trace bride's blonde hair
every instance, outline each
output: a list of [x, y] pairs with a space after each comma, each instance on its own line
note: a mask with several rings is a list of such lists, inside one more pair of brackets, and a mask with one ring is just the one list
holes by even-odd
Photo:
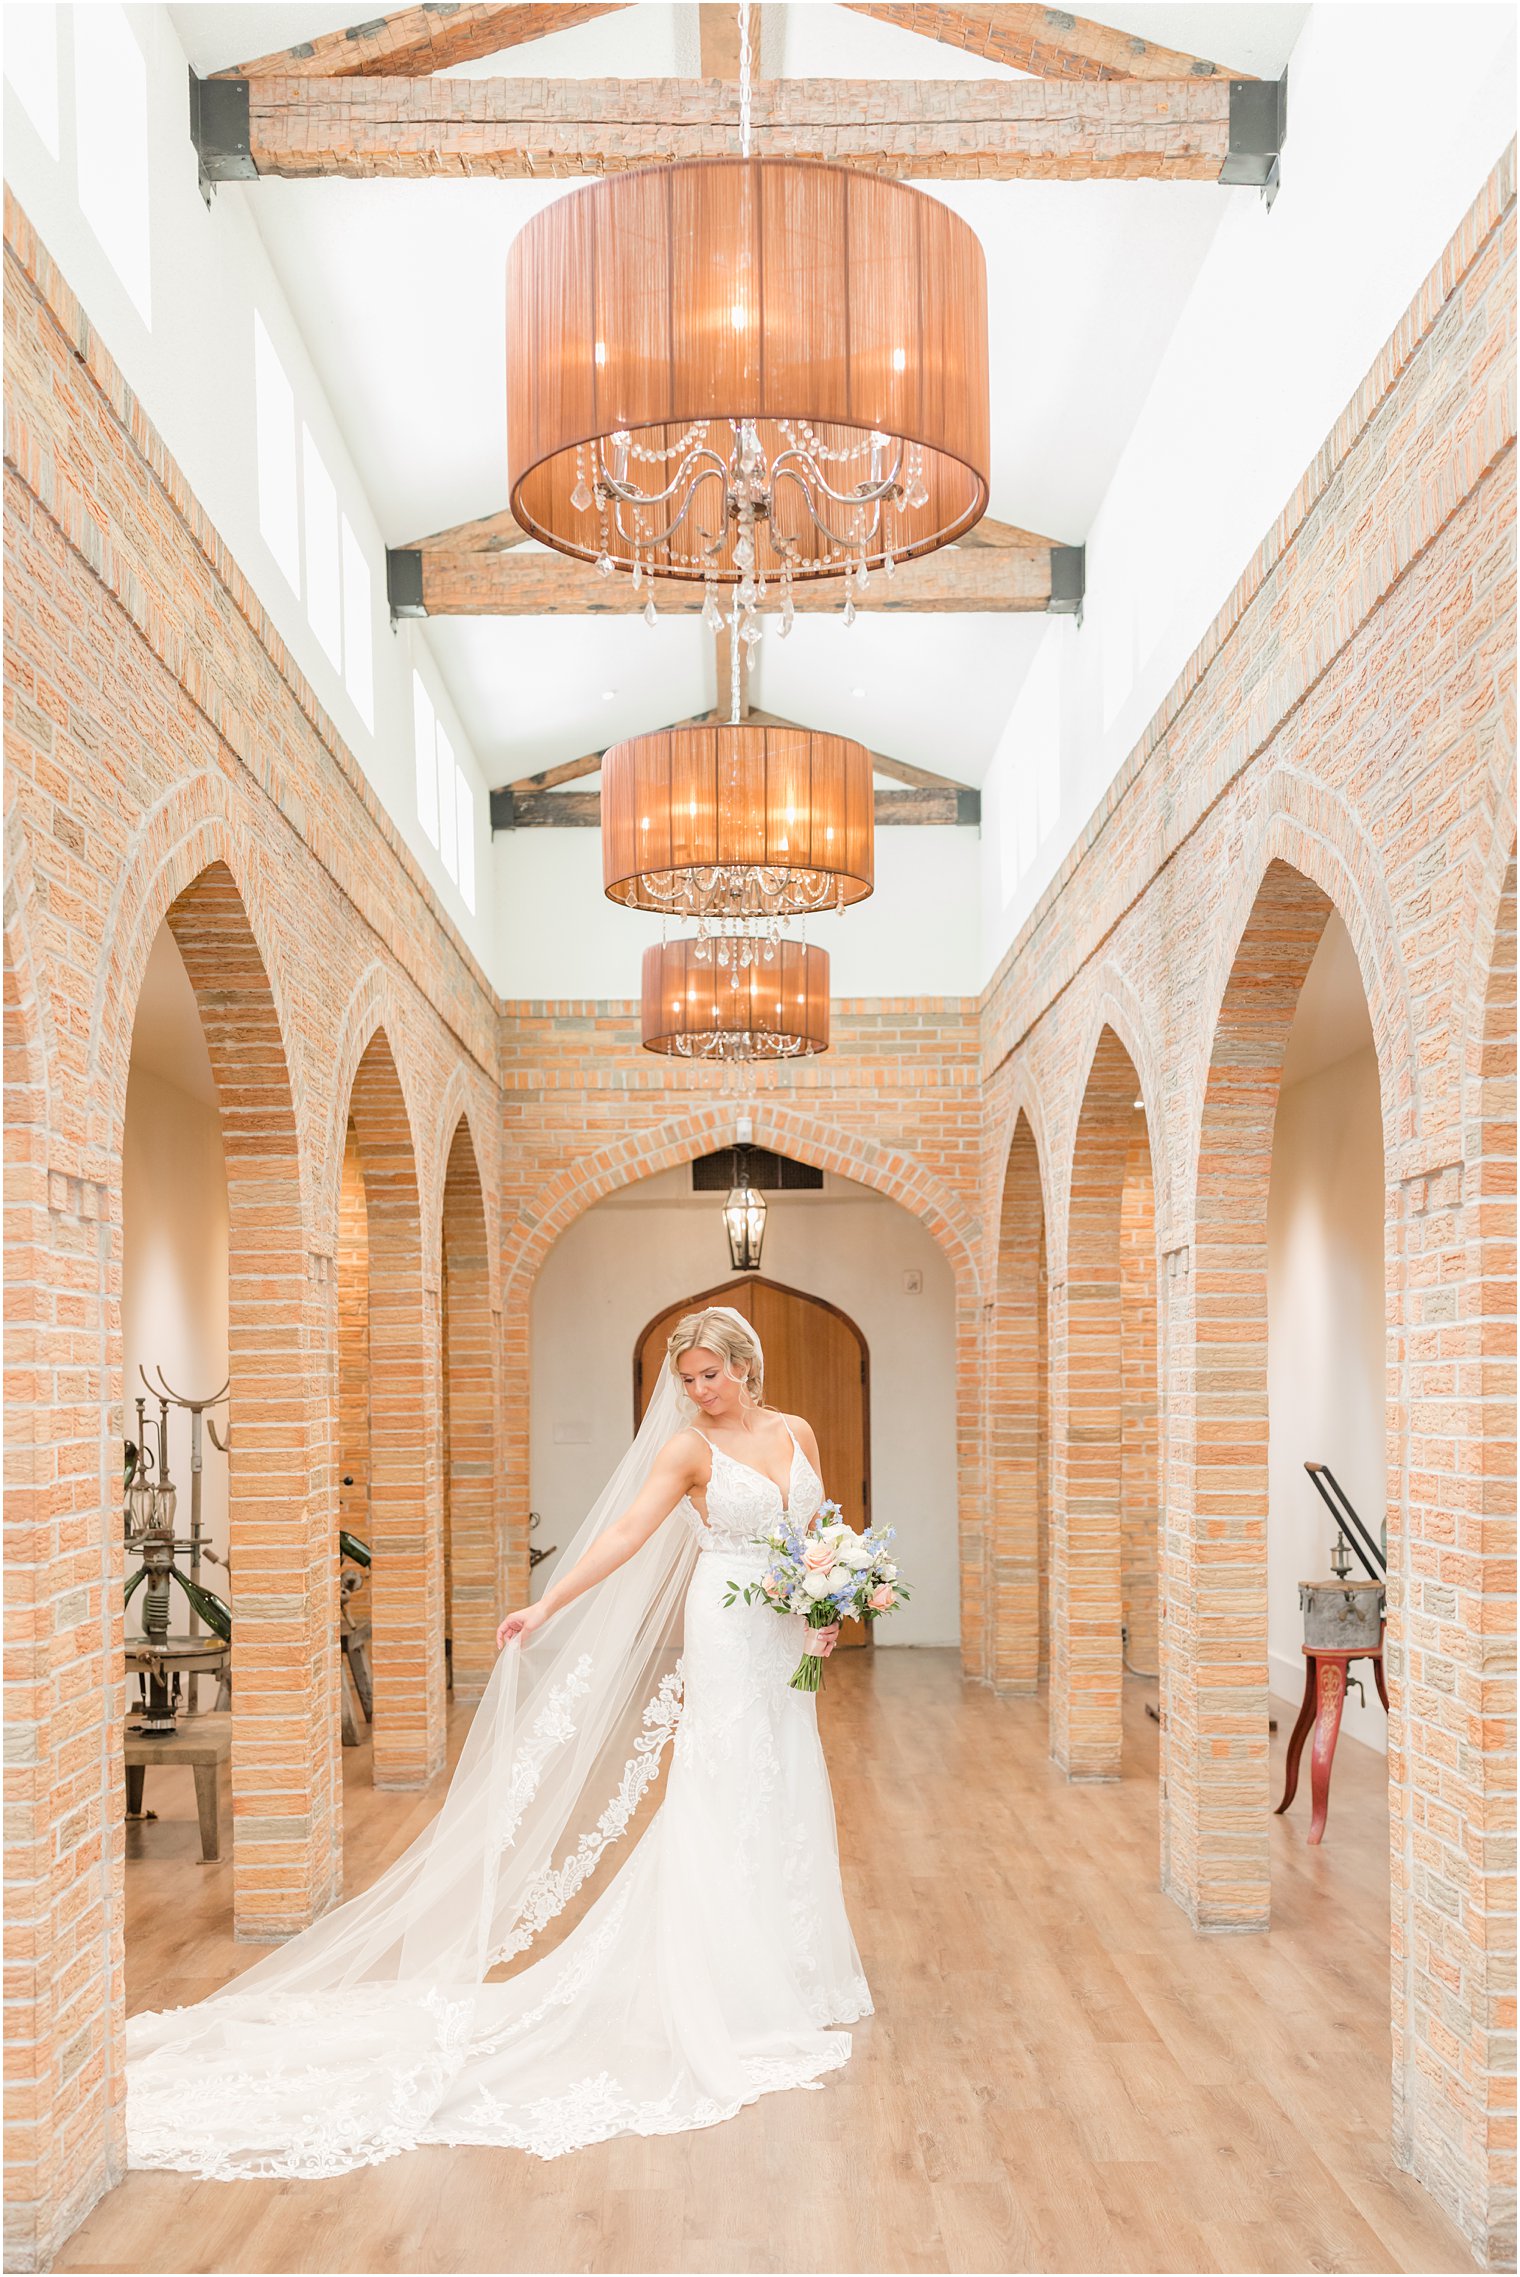
[[724, 1362], [728, 1373], [739, 1378], [754, 1405], [763, 1405], [763, 1355], [757, 1339], [747, 1325], [726, 1312], [706, 1309], [682, 1317], [667, 1341], [667, 1365], [679, 1384], [676, 1362], [681, 1354], [699, 1348], [715, 1351]]

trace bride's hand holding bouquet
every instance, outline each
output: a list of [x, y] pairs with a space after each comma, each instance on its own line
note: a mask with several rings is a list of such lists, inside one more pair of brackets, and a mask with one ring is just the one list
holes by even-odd
[[871, 1529], [858, 1533], [843, 1520], [839, 1504], [826, 1500], [804, 1529], [783, 1520], [757, 1539], [760, 1547], [771, 1553], [772, 1563], [759, 1581], [747, 1585], [731, 1582], [723, 1603], [763, 1603], [786, 1615], [804, 1615], [809, 1631], [801, 1662], [789, 1681], [792, 1688], [815, 1693], [822, 1687], [822, 1662], [832, 1650], [841, 1620], [854, 1617], [871, 1624], [909, 1597], [890, 1551], [896, 1529]]

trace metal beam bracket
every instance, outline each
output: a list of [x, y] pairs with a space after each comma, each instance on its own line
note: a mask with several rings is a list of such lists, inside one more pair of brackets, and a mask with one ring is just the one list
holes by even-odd
[[956, 793], [956, 825], [979, 827], [981, 822], [981, 792], [975, 789], [958, 789]]
[[1257, 186], [1269, 211], [1280, 185], [1280, 156], [1287, 130], [1287, 72], [1278, 80], [1231, 80], [1229, 88], [1229, 147], [1219, 178], [1225, 186]]
[[515, 830], [516, 823], [514, 794], [511, 786], [490, 789], [489, 808], [490, 829], [493, 836], [497, 830]]
[[208, 204], [215, 187], [219, 182], [257, 179], [258, 169], [251, 152], [249, 83], [243, 79], [201, 79], [192, 69], [189, 74], [190, 134], [197, 153], [201, 194]]
[[1051, 548], [1050, 561], [1051, 591], [1046, 613], [1075, 616], [1081, 623], [1085, 596], [1085, 546], [1057, 546]]
[[386, 548], [387, 595], [392, 622], [401, 618], [420, 619], [428, 615], [423, 590], [423, 555], [418, 548]]

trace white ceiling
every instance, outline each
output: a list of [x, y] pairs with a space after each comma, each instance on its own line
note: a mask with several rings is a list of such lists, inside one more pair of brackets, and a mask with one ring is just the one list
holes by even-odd
[[[505, 505], [503, 280], [507, 245], [526, 219], [567, 185], [487, 181], [268, 182], [245, 191], [389, 544], [399, 544]], [[964, 183], [928, 185], [976, 228], [988, 258], [993, 416], [991, 515], [1072, 543], [1085, 538], [1228, 198], [1255, 195], [1196, 183]], [[715, 697], [711, 644], [695, 621], [435, 619], [426, 635], [489, 780], [502, 781], [701, 709]], [[981, 615], [886, 620], [801, 617], [785, 645], [771, 626], [757, 656], [752, 701], [805, 724], [849, 730], [884, 753], [976, 783], [983, 778], [1038, 638], [1041, 620]], [[857, 77], [1007, 75], [998, 67], [819, 0], [764, 10], [762, 70], [795, 75]], [[698, 67], [696, 7], [638, 0], [634, 6], [468, 67], [472, 75], [694, 75]], [[1246, 71], [1280, 72], [1307, 6], [1222, 3], [1092, 7], [1086, 14]], [[374, 15], [371, 7], [230, 3], [170, 9], [195, 68], [209, 71]]]

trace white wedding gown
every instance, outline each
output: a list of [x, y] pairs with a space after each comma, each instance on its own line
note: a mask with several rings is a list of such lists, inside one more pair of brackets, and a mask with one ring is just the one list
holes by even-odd
[[[706, 1526], [688, 1499], [665, 1523], [692, 1527], [701, 1539], [685, 1601], [681, 1668], [646, 1711], [641, 1757], [589, 1858], [621, 1831], [673, 1722], [674, 1744], [665, 1799], [615, 1877], [558, 1947], [505, 1983], [430, 1988], [405, 2008], [389, 1987], [373, 1993], [373, 2033], [365, 2035], [368, 1987], [341, 1996], [342, 2063], [325, 2044], [304, 2070], [296, 2049], [300, 2026], [322, 2032], [321, 1996], [310, 2016], [233, 1987], [200, 2008], [137, 2016], [128, 2022], [128, 2162], [207, 2175], [333, 2175], [425, 2143], [511, 2146], [550, 2158], [619, 2134], [654, 2135], [713, 2125], [768, 2091], [809, 2085], [850, 2057], [851, 2035], [833, 2028], [871, 2013], [871, 2000], [843, 1904], [833, 1806], [812, 1696], [789, 1688], [805, 1626], [763, 1605], [723, 1604], [729, 1582], [755, 1580], [767, 1562], [753, 1539], [783, 1508], [776, 1482], [714, 1447]], [[515, 1950], [566, 1904], [590, 1868], [575, 1853], [538, 1885]], [[793, 1439], [789, 1512], [803, 1522], [819, 1508], [823, 1485]], [[375, 2066], [390, 2074], [377, 2100]]]

